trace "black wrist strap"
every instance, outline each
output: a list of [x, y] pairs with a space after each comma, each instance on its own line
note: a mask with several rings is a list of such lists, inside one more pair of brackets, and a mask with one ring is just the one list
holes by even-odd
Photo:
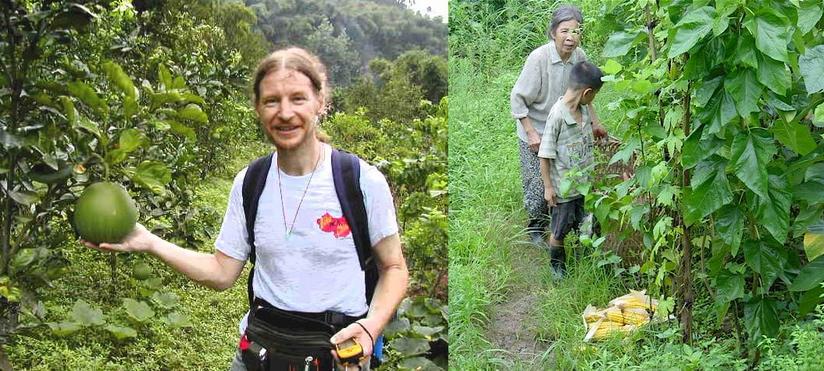
[[373, 348], [375, 344], [375, 342], [374, 338], [372, 335], [366, 327], [359, 322], [357, 321], [354, 322], [354, 323], [360, 326], [366, 333], [369, 337], [372, 345]]

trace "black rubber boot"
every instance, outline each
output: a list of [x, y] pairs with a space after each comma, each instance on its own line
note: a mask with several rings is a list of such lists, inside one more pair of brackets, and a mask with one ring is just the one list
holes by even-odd
[[565, 273], [565, 251], [563, 246], [550, 246], [550, 252], [551, 266], [552, 274], [554, 279], [558, 280], [564, 277]]

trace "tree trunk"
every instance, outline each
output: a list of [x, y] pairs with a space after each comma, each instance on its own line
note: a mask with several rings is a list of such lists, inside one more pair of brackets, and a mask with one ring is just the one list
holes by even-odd
[[0, 371], [13, 371], [13, 367], [9, 361], [2, 344], [0, 344]]
[[[694, 300], [694, 294], [692, 284], [692, 251], [689, 229], [685, 224], [682, 217], [678, 217], [678, 223], [683, 229], [683, 234], [681, 239], [682, 253], [680, 269], [677, 281], [676, 280], [679, 293], [678, 296], [681, 302], [679, 306], [679, 317], [682, 327], [682, 341], [690, 345], [692, 337], [692, 308]], [[690, 98], [691, 82], [688, 86], [684, 101], [685, 117], [684, 128], [685, 136], [689, 136], [691, 119], [690, 108]], [[682, 189], [688, 187], [690, 183], [690, 171], [683, 168]]]

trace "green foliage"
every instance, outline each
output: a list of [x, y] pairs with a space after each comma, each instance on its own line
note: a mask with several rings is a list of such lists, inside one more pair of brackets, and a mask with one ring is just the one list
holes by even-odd
[[[432, 104], [437, 104], [447, 95], [447, 79], [446, 62], [443, 57], [430, 55], [420, 51], [409, 51], [397, 58], [394, 62], [379, 58], [370, 61], [369, 68], [374, 77], [363, 76], [351, 86], [338, 93], [340, 109], [351, 113], [361, 108], [366, 109], [366, 113], [374, 122], [384, 118], [400, 123], [407, 123], [432, 111]], [[422, 102], [428, 100], [429, 104]]]
[[777, 369], [792, 370], [818, 369], [824, 366], [820, 355], [824, 352], [824, 347], [821, 342], [822, 336], [820, 328], [824, 322], [824, 307], [819, 306], [815, 318], [809, 321], [805, 321], [786, 329], [789, 334], [787, 341], [780, 341], [776, 339], [765, 338], [758, 343], [762, 353], [762, 359], [759, 365], [759, 369], [766, 370], [772, 370]]
[[446, 299], [447, 233], [447, 193], [446, 180], [447, 126], [446, 96], [438, 108], [430, 106], [425, 110], [435, 114], [424, 118], [411, 118], [406, 125], [384, 118], [376, 122], [370, 120], [365, 112], [361, 110], [353, 114], [341, 112], [334, 114], [323, 126], [325, 132], [330, 135], [333, 143], [360, 156], [379, 167], [385, 173], [395, 199], [399, 201], [397, 209], [399, 222], [413, 284], [412, 290], [415, 294], [428, 289], [430, 296]]
[[[758, 368], [754, 345], [765, 337], [783, 340], [788, 333], [787, 324], [804, 317], [821, 299], [819, 258], [809, 258], [800, 237], [807, 235], [812, 247], [818, 235], [807, 228], [821, 219], [824, 206], [816, 173], [824, 156], [818, 111], [824, 101], [820, 87], [820, 50], [823, 40], [820, 3], [811, 1], [744, 2], [720, 1], [611, 1], [601, 5], [603, 17], [588, 23], [589, 2], [580, 2], [585, 18], [583, 47], [596, 62], [605, 57], [605, 88], [621, 92], [607, 100], [596, 99], [600, 117], [611, 117], [610, 132], [624, 143], [608, 163], [629, 165], [635, 171], [629, 179], [610, 177], [597, 181], [586, 203], [600, 221], [603, 232], [619, 239], [629, 235], [638, 236], [639, 269], [628, 276], [652, 293], [676, 296], [675, 308], [680, 311], [695, 305], [690, 345], [678, 344], [678, 328], [659, 328], [622, 342], [574, 351], [581, 343], [556, 341], [552, 349], [561, 369], [644, 369], [676, 364], [679, 369]], [[543, 33], [554, 3], [467, 1], [450, 3], [450, 65], [460, 66], [458, 77], [453, 73], [454, 132], [465, 132], [485, 143], [498, 126], [511, 128], [506, 108], [482, 98], [497, 94], [503, 102], [512, 84], [499, 82], [517, 71], [527, 53], [547, 41]], [[478, 349], [488, 349], [483, 326], [472, 323], [472, 316], [483, 317], [501, 286], [479, 278], [478, 271], [496, 277], [507, 269], [504, 257], [455, 253], [452, 272], [463, 295], [454, 305], [453, 333], [467, 332], [454, 342], [459, 364], [465, 368], [502, 368], [492, 356], [477, 356]], [[502, 209], [520, 202], [481, 192], [475, 184], [464, 180], [474, 173], [499, 175], [494, 165], [474, 163], [471, 158], [516, 157], [458, 137], [456, 158], [450, 162], [450, 182], [458, 189], [465, 187], [473, 192], [452, 192], [453, 220], [461, 221], [462, 211], [477, 202]], [[599, 261], [622, 275], [634, 267], [607, 255]], [[589, 38], [594, 27], [603, 27], [599, 45]], [[483, 252], [482, 248], [452, 244], [460, 252]], [[470, 289], [473, 278], [492, 294]], [[482, 121], [465, 112], [473, 109], [482, 112]], [[453, 222], [456, 233], [472, 224]], [[684, 242], [692, 244], [691, 256], [684, 256]], [[516, 171], [501, 177], [517, 180]], [[485, 81], [480, 86], [466, 82], [475, 79]], [[493, 184], [485, 179], [472, 178], [476, 183]], [[696, 295], [684, 297], [688, 286]]]
[[397, 369], [414, 370], [419, 368], [434, 371], [447, 369], [448, 328], [447, 324], [448, 314], [448, 307], [437, 300], [423, 297], [418, 297], [413, 300], [405, 299], [401, 304], [398, 311], [398, 317], [391, 322], [383, 332], [388, 340], [388, 356], [390, 364], [397, 364]]
[[323, 62], [334, 71], [330, 76], [336, 86], [346, 86], [355, 81], [359, 71], [365, 69], [372, 59], [378, 58], [393, 59], [412, 49], [421, 49], [437, 55], [444, 55], [446, 51], [446, 25], [439, 19], [432, 20], [421, 16], [405, 8], [401, 2], [371, 1], [359, 1], [349, 0], [333, 2], [322, 0], [256, 0], [245, 2], [256, 12], [259, 28], [268, 41], [276, 47], [291, 45], [305, 47], [318, 54]]
[[[642, 45], [640, 37], [632, 37], [640, 25], [628, 25], [624, 31], [611, 36], [605, 55], [622, 58], [622, 70], [615, 72], [615, 85], [633, 86], [639, 82], [651, 82], [655, 90], [638, 90], [615, 105], [631, 112], [652, 112], [652, 115], [627, 115], [625, 142], [641, 141], [637, 178], [646, 164], [657, 163], [659, 151], [666, 150], [667, 168], [663, 182], [676, 186], [687, 178], [681, 176], [683, 169], [689, 169], [690, 182], [675, 205], [681, 204], [684, 221], [692, 233], [707, 234], [712, 242], [710, 272], [699, 272], [713, 280], [715, 297], [722, 315], [732, 302], [743, 304], [744, 324], [752, 340], [777, 336], [779, 320], [796, 299], [787, 289], [799, 264], [800, 241], [791, 237], [804, 233], [804, 226], [790, 228], [794, 221], [810, 223], [820, 218], [820, 200], [808, 192], [809, 185], [799, 175], [822, 158], [821, 139], [810, 126], [811, 117], [807, 116], [822, 100], [810, 68], [820, 62], [816, 49], [824, 40], [816, 24], [821, 17], [813, 10], [809, 20], [803, 19], [801, 2], [779, 1], [747, 8], [736, 2], [663, 3], [652, 9], [658, 21], [652, 44]], [[814, 273], [799, 276], [790, 288], [799, 291], [811, 290], [817, 283]], [[658, 192], [650, 184], [639, 181], [629, 184], [629, 193], [637, 195]], [[669, 260], [660, 260], [653, 247], [645, 243], [650, 264], [666, 266]], [[645, 130], [648, 121], [662, 123], [665, 131], [657, 134]], [[677, 125], [668, 124], [673, 107], [682, 107]], [[651, 45], [664, 52], [669, 59], [658, 57], [650, 50], [637, 54]], [[665, 145], [687, 134], [683, 147]], [[653, 215], [642, 215], [642, 225], [655, 222]], [[621, 185], [612, 190], [619, 196], [627, 193], [627, 188]], [[614, 202], [611, 206], [623, 212], [627, 209]], [[792, 27], [798, 20], [805, 24], [801, 29]], [[646, 10], [646, 4], [640, 4], [635, 10]], [[818, 271], [811, 262], [808, 271]], [[708, 221], [714, 228], [703, 227]]]

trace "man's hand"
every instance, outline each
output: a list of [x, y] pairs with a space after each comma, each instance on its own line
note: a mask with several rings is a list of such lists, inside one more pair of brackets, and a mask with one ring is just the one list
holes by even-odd
[[[368, 318], [357, 320], [357, 323], [353, 323], [336, 333], [330, 340], [333, 344], [338, 344], [348, 339], [354, 338], [360, 344], [363, 349], [363, 356], [360, 361], [360, 365], [364, 365], [370, 362], [373, 353], [374, 341], [373, 337], [379, 336], [378, 329]], [[335, 350], [332, 351], [339, 370], [346, 370], [348, 366], [354, 369], [359, 369], [354, 365], [342, 365]], [[368, 330], [368, 335], [364, 328]]]
[[128, 235], [119, 243], [102, 243], [98, 245], [82, 239], [79, 241], [90, 248], [105, 252], [142, 252], [149, 251], [157, 238], [158, 237], [150, 232], [142, 225], [138, 223], [133, 231]]
[[552, 207], [556, 206], [556, 195], [554, 190], [552, 186], [548, 187], [545, 187], [545, 199], [550, 207]]
[[606, 129], [599, 123], [597, 123], [593, 122], [592, 126], [593, 134], [596, 140], [597, 139], [604, 139], [608, 137], [608, 133]]
[[537, 153], [539, 149], [541, 141], [541, 137], [540, 136], [537, 132], [536, 130], [529, 130], [531, 131], [527, 131], [527, 143], [529, 148], [533, 153]]

